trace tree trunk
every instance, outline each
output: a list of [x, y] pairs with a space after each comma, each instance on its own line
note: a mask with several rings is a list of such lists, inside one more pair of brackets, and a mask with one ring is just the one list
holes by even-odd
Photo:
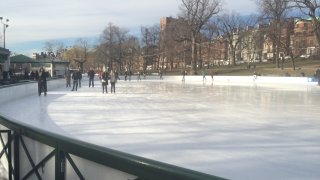
[[235, 65], [235, 58], [236, 54], [235, 49], [233, 45], [230, 45], [230, 54], [231, 52], [230, 56], [231, 54], [230, 58], [231, 58], [229, 61], [229, 66], [231, 64]]
[[192, 48], [192, 65], [191, 63], [192, 67], [192, 70], [194, 75], [197, 74], [197, 57], [196, 44], [196, 40], [195, 35], [193, 35], [192, 40], [192, 46], [191, 44]]

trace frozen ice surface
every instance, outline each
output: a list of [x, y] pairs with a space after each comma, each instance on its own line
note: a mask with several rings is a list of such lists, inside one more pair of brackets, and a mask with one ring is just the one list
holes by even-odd
[[242, 85], [211, 83], [208, 79], [207, 83], [191, 83], [156, 81], [139, 81], [134, 80], [130, 82], [119, 81], [116, 85], [116, 94], [110, 94], [110, 84], [108, 88], [108, 94], [102, 94], [101, 85], [97, 80], [95, 88], [89, 88], [86, 80], [82, 83], [82, 87], [76, 92], [72, 92], [69, 88], [63, 88], [53, 91], [49, 91], [47, 96], [31, 96], [23, 98], [0, 107], [0, 113], [42, 128], [110, 148], [168, 163], [227, 178], [238, 179], [320, 179], [320, 88], [315, 86], [297, 85], [256, 85], [252, 84]]

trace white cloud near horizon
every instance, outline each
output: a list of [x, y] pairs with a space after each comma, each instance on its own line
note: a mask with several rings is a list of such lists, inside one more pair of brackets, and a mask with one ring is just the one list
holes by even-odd
[[[142, 26], [151, 26], [155, 24], [159, 24], [160, 18], [166, 16], [171, 16], [176, 17], [179, 12], [180, 0], [123, 0], [119, 1], [105, 0], [57, 0], [53, 1], [43, 0], [5, 0], [0, 7], [0, 16], [9, 19], [9, 26], [6, 32], [6, 37], [7, 47], [10, 48], [10, 45], [20, 43], [32, 41], [37, 41], [55, 39], [77, 38], [94, 37], [99, 37], [103, 30], [110, 22], [120, 27], [128, 29], [130, 31], [139, 29]], [[229, 0], [224, 2], [225, 9], [235, 11], [241, 14], [247, 14], [254, 11], [255, 3], [251, 0], [240, 1], [234, 0]], [[2, 43], [2, 31], [0, 31], [1, 41]]]

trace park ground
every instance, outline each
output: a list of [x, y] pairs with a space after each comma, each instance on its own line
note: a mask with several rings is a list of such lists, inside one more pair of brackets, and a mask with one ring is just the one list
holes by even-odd
[[[205, 70], [208, 76], [213, 68], [215, 75], [234, 76], [249, 76], [255, 74], [263, 76], [285, 76], [300, 77], [304, 76], [309, 77], [313, 77], [317, 69], [320, 68], [320, 59], [295, 59], [295, 71], [293, 68], [291, 60], [285, 60], [283, 64], [283, 69], [280, 61], [280, 68], [277, 68], [275, 63], [271, 62], [264, 62], [258, 63], [260, 62], [250, 64], [250, 69], [247, 63], [236, 65], [216, 66], [208, 68], [199, 69], [197, 74], [202, 75], [202, 71]], [[180, 75], [182, 70], [173, 70], [168, 72], [167, 70], [166, 75]]]

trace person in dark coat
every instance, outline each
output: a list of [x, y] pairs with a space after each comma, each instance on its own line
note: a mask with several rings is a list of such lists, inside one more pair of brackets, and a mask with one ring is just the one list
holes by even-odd
[[124, 74], [125, 76], [125, 81], [127, 81], [128, 72], [126, 70]]
[[40, 96], [42, 92], [43, 92], [46, 97], [47, 94], [47, 78], [48, 76], [44, 69], [44, 68], [41, 67], [38, 74], [38, 95]]
[[94, 86], [94, 77], [95, 73], [93, 69], [91, 67], [89, 73], [88, 71], [89, 83], [89, 87], [91, 87], [91, 84], [93, 88]]
[[69, 70], [68, 69], [65, 73], [66, 84], [66, 88], [69, 87], [71, 88], [71, 74]]
[[73, 85], [72, 91], [75, 91], [73, 90], [77, 91], [78, 86], [78, 82], [79, 78], [78, 75], [78, 71], [75, 71], [72, 73]]
[[29, 74], [27, 70], [25, 70], [24, 75], [24, 80], [28, 80], [29, 78]]
[[78, 84], [79, 88], [81, 88], [81, 84], [82, 76], [81, 70], [79, 70], [78, 73]]
[[35, 80], [36, 79], [36, 75], [34, 71], [32, 70], [30, 74], [30, 78], [31, 80]]
[[108, 93], [107, 89], [109, 77], [109, 74], [106, 70], [102, 75], [101, 79], [103, 91], [102, 89], [103, 94], [105, 90], [106, 93]]
[[320, 66], [316, 71], [315, 75], [318, 80], [318, 86], [320, 86]]

